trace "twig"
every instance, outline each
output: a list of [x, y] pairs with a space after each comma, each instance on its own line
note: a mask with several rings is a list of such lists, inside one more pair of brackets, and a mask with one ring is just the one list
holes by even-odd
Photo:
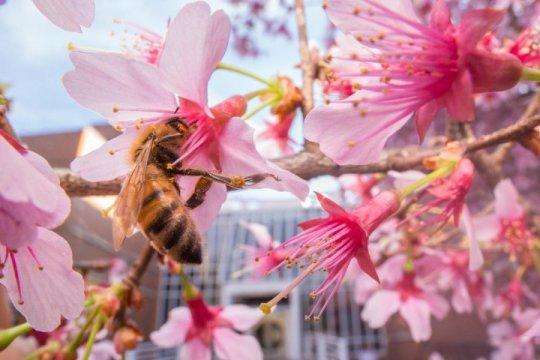
[[303, 100], [302, 111], [305, 119], [306, 116], [313, 107], [314, 102], [313, 97], [314, 67], [312, 60], [308, 42], [307, 30], [305, 12], [305, 8], [303, 0], [295, 0], [295, 9], [299, 46], [301, 61], [301, 66], [303, 78], [303, 88], [302, 86]]

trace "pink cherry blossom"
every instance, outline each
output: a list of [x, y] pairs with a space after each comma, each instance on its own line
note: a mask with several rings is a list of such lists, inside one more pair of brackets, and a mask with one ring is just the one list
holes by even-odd
[[336, 56], [331, 57], [340, 64], [334, 69], [334, 77], [351, 79], [359, 90], [346, 99], [334, 101], [328, 106], [317, 107], [306, 119], [305, 133], [306, 139], [319, 143], [321, 151], [339, 164], [364, 164], [378, 160], [388, 138], [402, 127], [413, 114], [419, 137], [423, 139], [431, 123], [440, 109], [445, 107], [454, 121], [472, 121], [474, 117], [474, 93], [504, 90], [513, 87], [521, 77], [522, 65], [516, 57], [506, 53], [495, 54], [476, 47], [484, 34], [493, 28], [502, 18], [504, 12], [491, 9], [475, 10], [464, 15], [460, 24], [456, 26], [450, 22], [450, 13], [444, 0], [438, 0], [432, 8], [430, 23], [426, 25], [421, 22], [415, 12], [411, 1], [405, 0], [384, 1], [380, 0], [331, 0], [326, 2], [325, 8], [330, 19], [337, 27], [348, 35], [349, 48], [354, 50], [351, 55], [342, 57]]
[[269, 146], [277, 147], [278, 151], [278, 155], [291, 155], [294, 151], [292, 146], [294, 142], [290, 137], [289, 133], [296, 114], [294, 113], [290, 113], [283, 116], [279, 115], [275, 116], [273, 121], [266, 121], [266, 129], [258, 135], [257, 139], [261, 141], [268, 141], [270, 142]]
[[32, 0], [35, 5], [41, 13], [49, 19], [55, 25], [67, 31], [76, 32], [82, 32], [82, 27], [89, 28], [94, 19], [94, 0]]
[[490, 344], [497, 349], [491, 353], [491, 359], [498, 360], [531, 360], [535, 359], [535, 346], [540, 342], [535, 342], [534, 338], [524, 337], [528, 330], [533, 329], [535, 322], [540, 318], [540, 310], [529, 308], [522, 311], [515, 311], [512, 315], [512, 321], [504, 320], [495, 323], [488, 326], [488, 333]]
[[0, 218], [0, 284], [5, 286], [15, 308], [23, 314], [34, 329], [42, 331], [51, 331], [59, 325], [61, 317], [72, 319], [78, 316], [83, 309], [84, 293], [83, 277], [72, 269], [73, 263], [71, 248], [64, 239], [48, 229], [58, 227], [66, 218], [70, 210], [70, 200], [59, 185], [59, 181], [53, 170], [45, 160], [37, 154], [27, 150], [8, 134], [0, 130]]
[[322, 207], [328, 214], [327, 218], [311, 219], [300, 224], [302, 231], [279, 246], [276, 250], [287, 250], [287, 258], [278, 266], [289, 265], [298, 265], [306, 268], [285, 289], [269, 302], [261, 305], [261, 309], [266, 312], [286, 296], [309, 275], [319, 270], [324, 270], [329, 274], [319, 287], [311, 293], [310, 297], [316, 300], [307, 318], [319, 317], [338, 290], [346, 274], [352, 260], [355, 259], [362, 270], [378, 282], [378, 276], [368, 250], [368, 240], [371, 233], [382, 223], [398, 210], [400, 202], [395, 192], [385, 191], [376, 196], [372, 200], [361, 205], [352, 212], [348, 212], [336, 203], [320, 194], [316, 194]]
[[261, 224], [255, 223], [242, 223], [253, 235], [258, 245], [244, 245], [243, 249], [246, 253], [245, 267], [239, 272], [241, 273], [250, 272], [253, 279], [261, 278], [265, 276], [278, 265], [284, 261], [287, 253], [283, 250], [277, 250], [279, 243], [275, 242], [269, 233], [267, 227]]
[[540, 67], [540, 21], [536, 24], [526, 29], [513, 41], [508, 46], [508, 52], [516, 56], [525, 65], [533, 67]]
[[398, 312], [408, 325], [414, 342], [427, 341], [431, 336], [431, 327], [430, 320], [431, 314], [440, 320], [445, 317], [449, 309], [447, 301], [435, 292], [424, 287], [415, 272], [402, 270], [407, 260], [405, 255], [395, 255], [379, 267], [387, 271], [381, 271], [381, 286], [369, 295], [365, 296], [366, 290], [360, 291], [357, 286], [356, 294], [357, 300], [366, 300], [361, 316], [372, 328], [381, 328], [391, 316]]
[[164, 45], [163, 36], [133, 22], [120, 19], [115, 20], [115, 22], [126, 26], [126, 30], [123, 34], [122, 43], [123, 52], [130, 56], [141, 60], [150, 64], [157, 65], [159, 62]]
[[372, 199], [374, 195], [378, 193], [376, 185], [382, 180], [382, 177], [375, 175], [342, 175], [339, 179], [341, 185], [344, 189], [352, 192], [358, 198], [360, 202], [368, 201]]
[[158, 330], [150, 335], [151, 340], [159, 347], [172, 347], [181, 346], [179, 358], [184, 359], [191, 359], [210, 360], [212, 356], [212, 344], [217, 358], [227, 360], [255, 360], [263, 358], [262, 350], [255, 337], [248, 335], [243, 335], [236, 332], [246, 332], [256, 324], [263, 317], [258, 310], [244, 305], [233, 305], [222, 307], [216, 307], [208, 306], [200, 296], [187, 301], [188, 307], [181, 307], [174, 309], [170, 312], [168, 321]]
[[[90, 355], [88, 359], [91, 360], [119, 360], [123, 357], [116, 352], [113, 342], [108, 340], [103, 340], [95, 343], [92, 348]], [[77, 352], [78, 354], [78, 358], [83, 358], [84, 350], [85, 352], [85, 347], [80, 347]]]
[[495, 210], [494, 214], [478, 217], [474, 223], [476, 236], [481, 240], [490, 240], [501, 246], [508, 251], [511, 256], [518, 258], [526, 263], [532, 262], [531, 251], [534, 241], [534, 236], [528, 226], [525, 212], [519, 201], [519, 194], [510, 179], [505, 179], [497, 184], [494, 191], [495, 195]]
[[[195, 2], [184, 6], [171, 22], [166, 35], [158, 67], [120, 54], [101, 52], [74, 52], [70, 55], [76, 69], [64, 75], [63, 82], [69, 94], [82, 105], [99, 113], [117, 126], [126, 126], [125, 131], [92, 153], [76, 159], [71, 166], [73, 171], [90, 181], [110, 180], [125, 176], [130, 170], [127, 153], [136, 136], [147, 126], [165, 121], [176, 115], [183, 118], [196, 129], [178, 153], [183, 155], [177, 160], [186, 168], [196, 168], [231, 175], [250, 175], [256, 173], [271, 173], [279, 179], [269, 178], [253, 187], [272, 189], [291, 192], [300, 198], [305, 198], [309, 190], [305, 181], [267, 161], [256, 151], [253, 141], [253, 130], [238, 117], [245, 111], [245, 99], [236, 95], [209, 110], [207, 103], [207, 82], [225, 52], [230, 32], [230, 21], [222, 10], [212, 14], [208, 5], [203, 2]], [[204, 203], [192, 211], [192, 217], [202, 232], [207, 230], [219, 211], [226, 197], [226, 185], [214, 183], [208, 192]], [[194, 177], [181, 177], [177, 179], [185, 200], [192, 194], [198, 179]]]
[[494, 318], [499, 318], [510, 314], [529, 303], [537, 306], [540, 305], [540, 299], [519, 277], [515, 276], [502, 288], [498, 291], [493, 304], [492, 311]]

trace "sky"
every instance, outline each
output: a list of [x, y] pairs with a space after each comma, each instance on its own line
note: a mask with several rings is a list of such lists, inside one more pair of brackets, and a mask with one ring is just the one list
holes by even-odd
[[[23, 135], [44, 133], [78, 129], [86, 125], [104, 122], [98, 115], [79, 106], [68, 96], [60, 81], [61, 76], [72, 68], [67, 47], [70, 42], [78, 46], [114, 51], [119, 49], [123, 27], [112, 20], [120, 18], [132, 21], [162, 34], [167, 20], [175, 15], [186, 1], [172, 0], [95, 0], [96, 8], [95, 20], [91, 28], [80, 34], [66, 32], [54, 26], [36, 9], [31, 0], [8, 0], [6, 5], [0, 6], [0, 82], [9, 84], [8, 97], [13, 98], [13, 107], [9, 117], [19, 134]], [[256, 58], [241, 58], [229, 49], [223, 61], [247, 68], [267, 77], [277, 74], [286, 74], [299, 81], [299, 70], [293, 67], [299, 60], [296, 43], [277, 38], [262, 37], [261, 45], [265, 52], [263, 56]], [[257, 88], [258, 84], [234, 74], [219, 72], [213, 76], [209, 90], [210, 102], [218, 101], [236, 93], [246, 93]], [[307, 1], [308, 16], [314, 20], [309, 25], [314, 39], [321, 37], [326, 25], [319, 1]], [[230, 5], [223, 1], [208, 1], [214, 10], [221, 9], [231, 12]], [[269, 113], [264, 113], [253, 120], [252, 124], [256, 127], [262, 126], [262, 119]], [[111, 37], [111, 30], [117, 35]]]
[[[116, 51], [120, 49], [123, 26], [114, 23], [114, 19], [125, 19], [139, 24], [158, 33], [163, 33], [168, 19], [175, 16], [179, 9], [189, 1], [171, 0], [95, 0], [96, 16], [91, 28], [83, 30], [83, 34], [70, 33], [57, 28], [36, 9], [31, 0], [7, 0], [6, 4], [0, 7], [0, 83], [8, 84], [7, 96], [13, 100], [9, 119], [19, 135], [39, 134], [79, 129], [88, 125], [106, 123], [98, 115], [79, 106], [67, 94], [61, 83], [61, 76], [72, 68], [69, 58], [68, 44], [105, 50]], [[260, 36], [263, 55], [256, 58], [241, 58], [229, 48], [222, 61], [246, 68], [266, 77], [270, 77], [279, 74], [291, 76], [299, 84], [301, 77], [300, 70], [294, 66], [299, 63], [297, 43], [280, 38]], [[210, 81], [209, 98], [211, 104], [235, 94], [242, 94], [258, 89], [258, 83], [235, 74], [218, 71]], [[306, 5], [310, 41], [320, 43], [326, 28], [326, 19], [319, 0], [307, 0]], [[250, 198], [261, 196], [284, 200], [291, 198], [283, 194], [277, 197], [274, 192], [269, 192], [261, 191], [237, 192], [235, 197]], [[267, 110], [250, 120], [250, 124], [260, 132], [268, 115]], [[223, 9], [230, 14], [232, 9], [224, 0], [208, 1], [213, 10]], [[301, 129], [299, 125], [293, 129], [294, 138], [300, 139]], [[312, 188], [319, 189], [318, 182], [324, 188], [328, 188], [327, 182], [323, 180], [314, 183]], [[111, 37], [111, 31], [117, 35]]]

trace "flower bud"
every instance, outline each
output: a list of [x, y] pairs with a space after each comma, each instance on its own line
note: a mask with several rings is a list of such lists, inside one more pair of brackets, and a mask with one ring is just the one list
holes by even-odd
[[129, 350], [136, 348], [138, 344], [142, 339], [141, 332], [137, 329], [133, 327], [123, 327], [115, 332], [113, 339], [114, 346], [117, 353], [122, 354]]
[[295, 86], [290, 78], [282, 76], [278, 76], [277, 80], [282, 92], [282, 97], [279, 103], [271, 109], [272, 113], [276, 115], [286, 116], [286, 115], [294, 112], [297, 108], [301, 106], [303, 98], [301, 90]]

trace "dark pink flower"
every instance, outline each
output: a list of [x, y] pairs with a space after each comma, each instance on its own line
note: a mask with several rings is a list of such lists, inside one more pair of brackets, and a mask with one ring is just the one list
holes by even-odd
[[529, 302], [536, 305], [540, 304], [540, 299], [537, 294], [530, 289], [518, 276], [514, 276], [505, 287], [499, 290], [495, 298], [492, 310], [494, 317], [499, 318], [510, 314], [517, 309], [519, 309]]
[[216, 307], [208, 306], [200, 295], [192, 299], [186, 300], [188, 307], [181, 307], [174, 309], [170, 312], [168, 321], [158, 330], [153, 332], [150, 337], [155, 344], [161, 347], [171, 347], [182, 346], [179, 358], [184, 359], [210, 360], [212, 356], [211, 346], [213, 345], [217, 358], [227, 360], [257, 360], [263, 358], [262, 350], [255, 337], [248, 335], [242, 335], [237, 332], [246, 332], [256, 324], [261, 318], [260, 312], [256, 309], [243, 305], [233, 305], [222, 307]]
[[[157, 66], [117, 53], [75, 51], [70, 54], [76, 69], [64, 75], [63, 82], [69, 94], [82, 105], [99, 113], [124, 132], [98, 149], [73, 161], [71, 165], [73, 171], [90, 181], [110, 180], [123, 177], [129, 173], [131, 167], [127, 154], [133, 142], [145, 127], [179, 116], [196, 129], [178, 152], [183, 167], [200, 169], [236, 176], [245, 176], [258, 173], [271, 173], [281, 181], [271, 177], [254, 186], [290, 192], [301, 198], [305, 198], [309, 190], [304, 180], [266, 160], [255, 150], [253, 129], [239, 118], [245, 110], [245, 99], [240, 96], [234, 96], [211, 108], [207, 104], [208, 81], [225, 52], [230, 34], [230, 22], [223, 10], [212, 13], [208, 4], [198, 1], [184, 6], [170, 24]], [[213, 183], [203, 204], [192, 211], [192, 217], [201, 232], [207, 231], [226, 199], [226, 187], [222, 184]], [[195, 177], [179, 177], [177, 180], [184, 200], [191, 196], [199, 179]]]
[[261, 278], [267, 275], [272, 270], [283, 262], [287, 256], [287, 252], [283, 250], [278, 250], [279, 243], [275, 242], [269, 233], [267, 227], [261, 224], [255, 223], [242, 223], [253, 235], [257, 242], [257, 246], [247, 245], [243, 246], [243, 249], [246, 253], [245, 268], [241, 270], [239, 274], [250, 272], [253, 279]]
[[411, 2], [407, 0], [388, 2], [380, 0], [334, 0], [326, 2], [326, 11], [332, 22], [347, 34], [350, 42], [356, 41], [356, 52], [344, 58], [332, 57], [341, 64], [335, 69], [335, 78], [351, 79], [359, 90], [347, 99], [335, 101], [328, 106], [318, 107], [306, 119], [305, 138], [320, 144], [321, 150], [338, 164], [363, 164], [378, 160], [388, 138], [402, 127], [414, 113], [418, 135], [422, 140], [438, 110], [445, 107], [455, 121], [472, 121], [474, 117], [474, 93], [505, 90], [512, 87], [518, 82], [522, 72], [522, 65], [517, 57], [506, 53], [496, 54], [477, 48], [477, 42], [502, 19], [504, 13], [493, 9], [475, 10], [464, 15], [460, 24], [455, 27], [450, 20], [450, 13], [444, 0], [438, 0], [432, 8], [430, 24], [423, 24], [418, 18]]
[[516, 56], [524, 65], [534, 67], [540, 66], [540, 23], [535, 26], [532, 26], [526, 29], [512, 42], [508, 45], [508, 52]]
[[277, 114], [274, 118], [274, 121], [266, 121], [266, 129], [258, 135], [258, 140], [270, 140], [273, 148], [277, 147], [279, 151], [277, 155], [289, 155], [293, 153], [292, 145], [294, 142], [290, 137], [289, 133], [296, 114], [294, 111], [283, 116]]
[[313, 219], [300, 224], [302, 231], [276, 248], [280, 251], [287, 250], [287, 257], [279, 266], [285, 265], [289, 266], [298, 265], [305, 268], [285, 289], [269, 302], [261, 305], [261, 309], [265, 312], [269, 312], [271, 308], [287, 295], [309, 275], [319, 270], [323, 270], [329, 273], [322, 284], [309, 295], [316, 300], [308, 317], [319, 317], [339, 288], [352, 260], [356, 259], [359, 267], [373, 279], [378, 281], [378, 276], [368, 251], [368, 240], [371, 233], [382, 223], [398, 210], [400, 202], [395, 192], [386, 191], [381, 193], [368, 202], [361, 205], [350, 213], [331, 200], [317, 193], [318, 200], [322, 207], [329, 215], [325, 218]]
[[82, 27], [90, 27], [91, 23], [93, 22], [95, 9], [94, 8], [94, 0], [32, 0], [39, 11], [49, 19], [53, 23], [57, 26], [65, 30], [75, 32], [82, 32]]
[[73, 270], [73, 257], [68, 243], [60, 236], [49, 230], [58, 226], [65, 220], [70, 210], [70, 201], [66, 194], [59, 186], [59, 179], [46, 160], [37, 154], [27, 150], [4, 131], [0, 130], [0, 207], [0, 284], [4, 285], [15, 308], [23, 314], [34, 329], [42, 331], [52, 331], [60, 324], [61, 316], [72, 320], [82, 312], [84, 297], [84, 286], [82, 276]]

